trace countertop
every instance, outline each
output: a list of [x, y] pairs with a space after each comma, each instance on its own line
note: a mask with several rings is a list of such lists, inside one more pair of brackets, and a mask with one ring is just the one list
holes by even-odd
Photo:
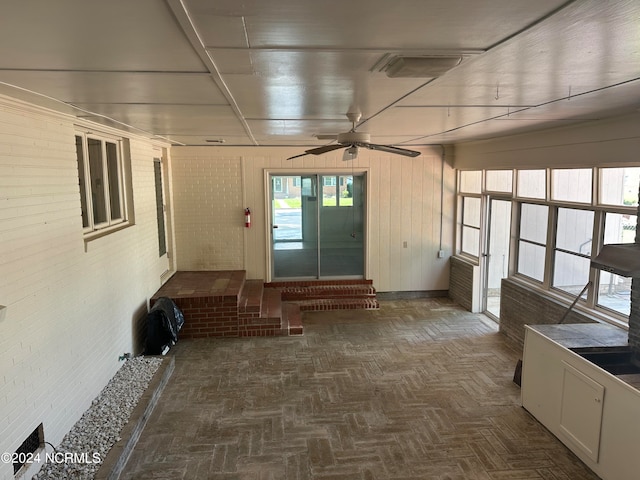
[[628, 346], [628, 332], [622, 329], [609, 324], [593, 323], [581, 323], [579, 324], [557, 324], [529, 325], [530, 328], [540, 333], [559, 344], [567, 348], [596, 347], [601, 346], [605, 347]]
[[[596, 323], [585, 323], [581, 324], [558, 324], [528, 325], [529, 328], [538, 332], [558, 344], [568, 349], [588, 347], [628, 347], [628, 332], [612, 325]], [[640, 391], [640, 374], [629, 374], [627, 375], [615, 375], [615, 377]]]

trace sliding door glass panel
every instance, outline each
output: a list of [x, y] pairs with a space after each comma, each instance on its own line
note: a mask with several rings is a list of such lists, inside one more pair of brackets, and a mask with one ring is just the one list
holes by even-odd
[[364, 176], [342, 175], [322, 175], [321, 179], [322, 189], [322, 199], [320, 211], [320, 275], [324, 277], [345, 276], [363, 276], [364, 270]]
[[317, 183], [316, 176], [271, 176], [273, 266], [273, 278], [318, 278], [318, 214]]
[[281, 279], [304, 278], [325, 278], [347, 276], [363, 277], [364, 273], [364, 208], [365, 202], [364, 175], [328, 175], [286, 176], [271, 176], [273, 278]]

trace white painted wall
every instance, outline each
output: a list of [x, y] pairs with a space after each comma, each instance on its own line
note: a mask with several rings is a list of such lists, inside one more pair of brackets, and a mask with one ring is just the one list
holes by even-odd
[[[210, 147], [172, 147], [173, 181], [176, 225], [178, 269], [247, 269], [249, 278], [268, 279], [267, 206], [265, 172], [287, 174], [316, 173], [336, 173], [349, 174], [353, 171], [365, 171], [368, 177], [369, 209], [367, 213], [368, 234], [367, 275], [379, 291], [404, 291], [447, 290], [449, 269], [447, 258], [437, 258], [440, 243], [440, 215], [443, 211], [443, 247], [447, 257], [452, 253], [454, 221], [454, 170], [448, 165], [444, 165], [444, 202], [442, 210], [440, 203], [442, 160], [440, 148], [426, 148], [421, 156], [413, 158], [363, 151], [353, 164], [341, 161], [342, 151], [318, 156], [308, 156], [290, 161], [285, 159], [300, 152], [301, 148], [263, 148]], [[244, 207], [252, 208], [252, 228], [244, 229]]]
[[242, 199], [242, 174], [241, 157], [237, 155], [223, 155], [214, 157], [209, 154], [206, 148], [173, 148], [172, 153], [172, 183], [174, 207], [176, 242], [179, 247], [176, 255], [178, 270], [186, 271], [195, 270], [236, 270], [243, 269], [243, 241], [244, 209]]
[[[153, 144], [141, 138], [130, 138], [135, 225], [87, 243], [83, 240], [73, 119], [0, 97], [0, 302], [6, 309], [0, 323], [0, 452], [14, 452], [28, 434], [43, 422], [46, 441], [57, 445], [121, 365], [117, 357], [125, 352], [135, 352], [137, 326], [147, 312], [147, 299], [160, 287], [160, 276], [168, 267], [167, 258], [158, 259], [158, 248], [153, 166]], [[0, 463], [0, 478], [13, 478], [12, 464]], [[95, 131], [105, 130], [96, 124]]]

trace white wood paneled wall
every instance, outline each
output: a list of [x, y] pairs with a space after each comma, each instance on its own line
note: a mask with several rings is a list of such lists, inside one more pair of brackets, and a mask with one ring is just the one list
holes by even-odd
[[[202, 198], [191, 200], [202, 205], [212, 204], [208, 197], [216, 195], [225, 188], [223, 177], [208, 174], [197, 168], [216, 170], [223, 164], [228, 168], [230, 159], [236, 159], [235, 167], [242, 178], [242, 196], [232, 194], [233, 200], [225, 202], [228, 215], [219, 214], [220, 221], [210, 227], [210, 232], [201, 232], [214, 243], [216, 236], [235, 238], [242, 235], [243, 261], [233, 261], [234, 268], [247, 270], [249, 278], [269, 279], [268, 246], [268, 230], [271, 226], [268, 218], [266, 172], [286, 174], [366, 172], [368, 201], [367, 220], [368, 241], [367, 246], [366, 276], [372, 280], [379, 291], [409, 291], [446, 290], [448, 286], [448, 257], [453, 252], [455, 171], [447, 164], [442, 165], [442, 149], [438, 147], [424, 147], [422, 156], [411, 158], [365, 151], [353, 162], [341, 161], [342, 151], [319, 156], [309, 156], [289, 161], [285, 159], [301, 149], [257, 147], [252, 148], [220, 147], [173, 147], [172, 151], [174, 198], [177, 209], [182, 196], [193, 195], [192, 182], [207, 180], [212, 183], [199, 189]], [[178, 236], [177, 245], [178, 269], [199, 264], [194, 260], [191, 245], [183, 243], [196, 234], [195, 230]], [[252, 228], [246, 229], [243, 225], [243, 210], [248, 206], [252, 210]], [[443, 220], [442, 237], [445, 258], [439, 258], [441, 215]], [[176, 232], [185, 227], [178, 211], [176, 210]], [[236, 258], [236, 245], [228, 245]], [[183, 175], [191, 175], [191, 181], [187, 178], [177, 179]], [[441, 184], [444, 188], [441, 208]]]

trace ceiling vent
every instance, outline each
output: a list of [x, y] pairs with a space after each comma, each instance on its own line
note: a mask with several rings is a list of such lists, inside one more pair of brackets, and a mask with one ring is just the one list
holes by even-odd
[[391, 78], [435, 78], [440, 76], [461, 63], [463, 57], [460, 54], [455, 56], [395, 56], [389, 61], [384, 69], [387, 76]]

